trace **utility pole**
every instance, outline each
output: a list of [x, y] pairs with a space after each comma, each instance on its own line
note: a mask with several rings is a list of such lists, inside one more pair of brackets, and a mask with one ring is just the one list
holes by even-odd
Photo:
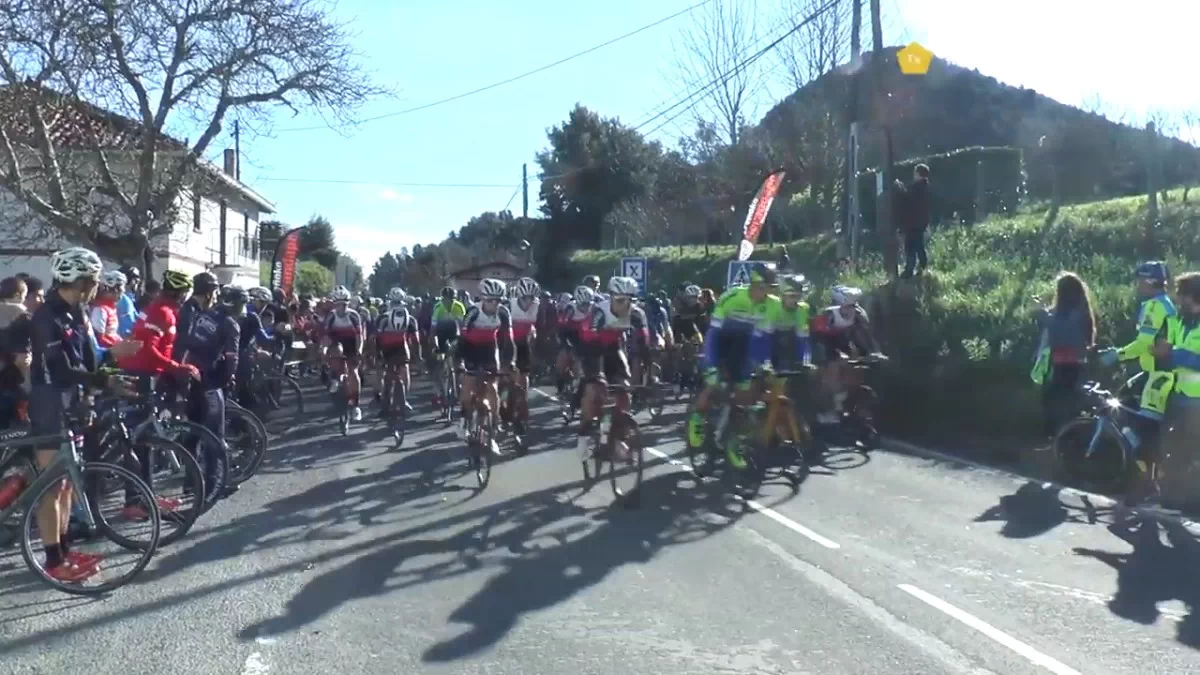
[[522, 212], [522, 217], [526, 219], [528, 218], [528, 208], [529, 200], [527, 170], [527, 163], [522, 165], [522, 191], [523, 195]]
[[862, 0], [852, 0], [850, 60], [851, 68], [851, 77], [847, 116], [848, 121], [847, 152], [847, 162], [846, 197], [847, 211], [846, 226], [849, 238], [851, 269], [857, 270], [858, 246], [861, 208], [859, 202], [858, 178], [859, 140], [859, 117], [860, 101], [859, 88], [861, 79], [859, 65], [861, 58], [861, 42]]
[[233, 135], [235, 142], [235, 178], [240, 181], [240, 168], [241, 164], [240, 143], [240, 121], [235, 118]]
[[884, 134], [885, 148], [885, 160], [879, 169], [882, 180], [882, 188], [876, 211], [877, 230], [882, 248], [884, 265], [889, 281], [898, 278], [898, 247], [897, 236], [892, 223], [892, 185], [894, 157], [891, 124], [889, 117], [890, 107], [887, 100], [880, 0], [870, 0], [871, 22], [873, 42], [872, 59], [872, 68], [875, 78], [873, 109], [878, 110], [879, 124]]

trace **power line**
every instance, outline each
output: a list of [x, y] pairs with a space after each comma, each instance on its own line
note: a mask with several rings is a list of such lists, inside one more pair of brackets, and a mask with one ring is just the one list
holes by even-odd
[[508, 210], [512, 203], [520, 192], [522, 185], [519, 183], [503, 209], [501, 209], [501, 212]]
[[[516, 76], [446, 98], [418, 106], [359, 120], [353, 126], [421, 111], [491, 90], [526, 78], [563, 64], [611, 45], [684, 15], [712, 2], [712, 0], [703, 0], [687, 8], [627, 33], [564, 58]], [[276, 131], [282, 132], [303, 131], [329, 129], [328, 125], [281, 129]]]
[[259, 181], [329, 184], [350, 184], [369, 185], [387, 187], [419, 187], [442, 188], [489, 188], [494, 189], [511, 187], [511, 184], [486, 183], [429, 183], [395, 182], [364, 180], [352, 180], [303, 178], [258, 177]]

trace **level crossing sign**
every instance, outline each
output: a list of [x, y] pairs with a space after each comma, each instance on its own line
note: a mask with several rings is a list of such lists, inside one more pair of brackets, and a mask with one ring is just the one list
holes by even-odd
[[644, 257], [623, 257], [621, 263], [621, 276], [625, 276], [634, 279], [638, 285], [639, 295], [644, 295], [646, 291], [648, 278], [647, 269], [647, 259]]
[[748, 260], [740, 261], [729, 261], [727, 272], [727, 288], [735, 286], [748, 286], [750, 283], [750, 274], [752, 267], [765, 261]]

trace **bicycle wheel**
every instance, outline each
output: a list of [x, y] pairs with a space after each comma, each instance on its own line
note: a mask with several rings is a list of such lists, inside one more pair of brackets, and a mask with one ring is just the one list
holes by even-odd
[[[180, 444], [158, 436], [148, 436], [130, 447], [123, 442], [103, 455], [103, 462], [121, 465], [137, 475], [146, 475], [136, 470], [142, 461], [148, 462], [150, 479], [147, 485], [153, 493], [160, 512], [161, 528], [158, 546], [167, 546], [183, 537], [192, 527], [204, 509], [206, 489], [201, 465], [194, 455]], [[126, 490], [126, 506], [137, 503], [136, 490]], [[122, 545], [135, 548], [136, 542], [129, 541]]]
[[284, 431], [293, 428], [305, 419], [303, 390], [295, 378], [284, 376], [265, 376], [260, 392], [258, 413], [263, 422], [267, 424], [270, 429]]
[[224, 494], [230, 483], [230, 463], [227, 446], [213, 432], [200, 424], [183, 419], [172, 419], [160, 423], [162, 434], [154, 433], [154, 426], [147, 426], [145, 431], [136, 440], [140, 442], [146, 438], [160, 437], [178, 443], [188, 450], [199, 463], [204, 475], [204, 489], [203, 512], [211, 509]]
[[[27, 484], [37, 476], [37, 468], [31, 459], [22, 455], [13, 457], [7, 464], [0, 469], [0, 479], [19, 473], [23, 475]], [[20, 532], [20, 520], [11, 518], [0, 522], [0, 548], [4, 548], [15, 542]]]
[[617, 499], [629, 499], [635, 494], [642, 482], [644, 466], [644, 450], [639, 427], [633, 416], [626, 412], [614, 412], [611, 424], [609, 441], [610, 451], [606, 460], [609, 465], [609, 474], [611, 489]]
[[264, 460], [268, 442], [268, 434], [265, 426], [259, 418], [250, 411], [236, 405], [226, 407], [225, 428], [225, 439], [228, 450], [230, 484], [236, 486], [242, 484], [255, 474]]
[[856, 434], [856, 440], [868, 449], [877, 447], [879, 442], [879, 435], [875, 425], [876, 411], [878, 407], [878, 396], [869, 386], [859, 385], [848, 395], [844, 408]]
[[584, 478], [585, 485], [590, 488], [602, 475], [602, 467], [601, 454], [599, 450], [601, 438], [600, 429], [601, 422], [597, 419], [596, 425], [589, 437], [589, 442], [584, 453], [579, 458]]
[[471, 463], [480, 489], [486, 488], [490, 480], [491, 471], [490, 442], [490, 424], [485, 427], [479, 421], [480, 411], [476, 410], [472, 414], [469, 430], [469, 434], [471, 449]]
[[[87, 585], [62, 582], [50, 576], [35, 556], [33, 534], [36, 530], [36, 506], [62, 485], [60, 481], [49, 482], [34, 498], [22, 521], [21, 552], [26, 565], [45, 583], [59, 591], [75, 595], [97, 595], [107, 593], [128, 583], [144, 569], [157, 550], [161, 528], [160, 514], [155, 498], [149, 487], [131, 472], [117, 465], [98, 462], [82, 464], [80, 471], [88, 502], [98, 530], [104, 537], [136, 555], [135, 559], [116, 568], [107, 568], [86, 581], [96, 583]], [[137, 546], [126, 546], [131, 540], [126, 536], [117, 534], [111, 522], [120, 520], [119, 516], [110, 518], [100, 511], [103, 504], [123, 504], [121, 496], [127, 486], [146, 509], [147, 518], [137, 524], [144, 529]], [[115, 499], [106, 499], [112, 492], [117, 495]], [[116, 569], [124, 569], [123, 573], [118, 573]]]
[[390, 399], [390, 407], [389, 414], [391, 430], [396, 450], [401, 448], [405, 437], [407, 416], [406, 397], [407, 397], [406, 388], [402, 379], [398, 377], [394, 381]]
[[1118, 494], [1125, 491], [1133, 475], [1133, 453], [1126, 439], [1109, 419], [1102, 417], [1080, 417], [1065, 424], [1056, 434], [1052, 445], [1056, 462], [1056, 471], [1070, 484], [1106, 494]]

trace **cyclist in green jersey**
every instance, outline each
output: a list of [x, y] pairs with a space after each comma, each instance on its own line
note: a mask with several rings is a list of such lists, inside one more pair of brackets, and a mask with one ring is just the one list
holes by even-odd
[[806, 364], [810, 361], [809, 338], [810, 306], [801, 299], [812, 288], [803, 274], [783, 275], [780, 280], [781, 293], [777, 316], [770, 318], [773, 328], [774, 343], [772, 349], [772, 363], [776, 369], [790, 370]]
[[[770, 263], [757, 263], [750, 269], [750, 286], [732, 288], [726, 291], [717, 302], [705, 340], [703, 364], [706, 370], [706, 386], [697, 398], [696, 407], [688, 422], [688, 442], [693, 448], [703, 445], [703, 419], [709, 409], [714, 388], [719, 386], [722, 378], [738, 387], [738, 399], [747, 404], [753, 399], [749, 392], [750, 378], [757, 369], [770, 369], [771, 344], [773, 330], [772, 321], [780, 315], [779, 298], [770, 293], [777, 284], [776, 266]], [[726, 450], [728, 462], [736, 469], [744, 469], [747, 463], [732, 443]]]

